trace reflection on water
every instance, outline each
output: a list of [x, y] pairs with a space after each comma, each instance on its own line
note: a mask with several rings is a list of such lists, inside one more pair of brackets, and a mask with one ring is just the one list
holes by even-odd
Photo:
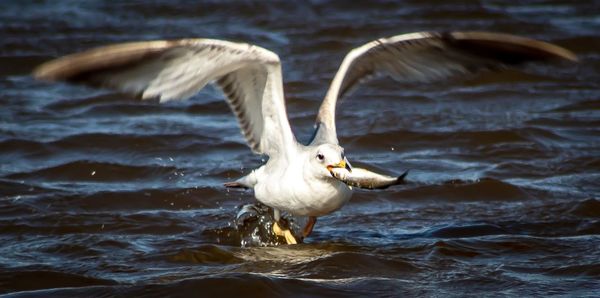
[[[0, 294], [12, 293], [18, 296], [240, 296], [483, 296], [596, 296], [600, 285], [600, 99], [600, 57], [598, 5], [595, 1], [518, 3], [507, 1], [444, 2], [432, 1], [408, 2], [315, 1], [303, 3], [224, 2], [54, 1], [7, 1], [0, 3], [0, 241]], [[537, 66], [461, 81], [424, 85], [399, 85], [388, 80], [377, 80], [361, 87], [341, 103], [337, 117], [340, 142], [353, 165], [397, 175], [410, 168], [407, 185], [380, 191], [358, 191], [344, 209], [319, 219], [312, 235], [298, 246], [263, 247], [282, 242], [271, 234], [272, 213], [256, 203], [251, 192], [227, 191], [221, 184], [238, 178], [265, 162], [249, 151], [219, 90], [208, 88], [189, 101], [164, 104], [132, 101], [121, 94], [77, 86], [37, 82], [27, 75], [33, 67], [53, 57], [113, 42], [188, 37], [205, 37], [252, 42], [279, 53], [283, 62], [285, 89], [291, 124], [300, 141], [308, 140], [318, 105], [347, 50], [378, 37], [414, 31], [452, 29], [487, 30], [514, 33], [554, 42], [578, 53], [579, 65]], [[304, 219], [288, 218], [297, 231]]]

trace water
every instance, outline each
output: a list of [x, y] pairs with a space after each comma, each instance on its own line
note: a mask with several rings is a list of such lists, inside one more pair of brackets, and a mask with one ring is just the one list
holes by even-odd
[[[509, 1], [472, 1], [441, 4], [437, 1], [381, 2], [313, 1], [309, 3], [278, 2], [267, 6], [260, 2], [123, 1], [116, 4], [100, 1], [7, 1], [0, 4], [0, 293], [24, 297], [73, 296], [184, 296], [188, 295], [301, 296], [597, 296], [600, 289], [600, 45], [598, 41], [600, 4], [596, 1], [535, 1], [523, 6]], [[399, 85], [389, 80], [377, 80], [361, 87], [338, 108], [338, 133], [351, 163], [397, 175], [410, 168], [407, 185], [381, 191], [358, 191], [344, 209], [319, 219], [313, 234], [300, 246], [244, 247], [235, 220], [240, 206], [254, 202], [252, 192], [228, 191], [220, 185], [240, 176], [264, 162], [246, 147], [235, 121], [218, 91], [209, 88], [189, 101], [163, 104], [139, 103], [110, 91], [34, 81], [27, 75], [35, 65], [54, 57], [108, 43], [165, 38], [204, 37], [252, 42], [272, 50], [281, 55], [290, 121], [300, 141], [309, 139], [317, 107], [346, 51], [378, 37], [414, 31], [452, 29], [502, 31], [551, 41], [575, 51], [582, 62], [577, 65], [541, 66], [468, 80], [429, 85]]]

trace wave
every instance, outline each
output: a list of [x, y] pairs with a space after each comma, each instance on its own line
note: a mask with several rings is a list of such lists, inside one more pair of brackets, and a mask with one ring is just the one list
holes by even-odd
[[526, 190], [518, 186], [499, 180], [491, 178], [482, 178], [474, 181], [454, 180], [449, 180], [442, 184], [416, 186], [411, 188], [401, 189], [387, 196], [391, 199], [406, 201], [450, 201], [454, 202], [467, 201], [508, 201], [527, 200], [531, 197]]
[[33, 297], [34, 296], [43, 297], [44, 295], [38, 292], [32, 292], [39, 289], [74, 288], [105, 285], [113, 285], [118, 284], [111, 280], [93, 277], [71, 273], [67, 273], [53, 270], [47, 270], [31, 269], [33, 270], [5, 271], [0, 273], [0, 293], [27, 291], [32, 291], [31, 293], [22, 295]]

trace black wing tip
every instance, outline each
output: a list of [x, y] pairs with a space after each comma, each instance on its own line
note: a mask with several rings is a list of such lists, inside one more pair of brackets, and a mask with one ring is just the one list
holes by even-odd
[[560, 61], [579, 62], [578, 58], [576, 54], [569, 50], [553, 43], [518, 35], [497, 32], [479, 31], [445, 31], [439, 33], [440, 38], [449, 44], [470, 52], [476, 55], [501, 61], [510, 65], [516, 65], [531, 61]]

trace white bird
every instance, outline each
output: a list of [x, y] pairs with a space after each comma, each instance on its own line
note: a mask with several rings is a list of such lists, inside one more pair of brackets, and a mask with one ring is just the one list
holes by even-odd
[[[571, 52], [553, 44], [512, 35], [486, 32], [420, 32], [378, 39], [354, 49], [347, 54], [335, 76], [317, 114], [314, 136], [308, 145], [299, 144], [293, 134], [287, 116], [284, 98], [281, 63], [277, 54], [254, 45], [209, 39], [190, 39], [136, 42], [106, 46], [70, 55], [47, 62], [35, 69], [33, 75], [38, 79], [50, 81], [65, 81], [115, 89], [121, 92], [134, 94], [143, 99], [158, 99], [162, 102], [191, 97], [208, 83], [215, 82], [223, 91], [230, 106], [237, 118], [243, 135], [253, 152], [268, 156], [267, 163], [234, 182], [225, 183], [229, 187], [253, 187], [256, 199], [275, 210], [274, 234], [285, 238], [289, 245], [299, 240], [288, 230], [279, 226], [280, 210], [299, 216], [308, 216], [309, 220], [301, 235], [306, 238], [311, 232], [318, 216], [326, 215], [342, 207], [352, 196], [352, 186], [369, 188], [384, 187], [399, 183], [405, 175], [397, 178], [386, 177], [363, 170], [354, 173], [338, 142], [335, 121], [336, 102], [353, 87], [373, 76], [388, 75], [400, 82], [425, 83], [523, 64], [527, 62], [558, 60], [577, 61], [576, 56]], [[372, 180], [366, 184], [360, 181]]]

